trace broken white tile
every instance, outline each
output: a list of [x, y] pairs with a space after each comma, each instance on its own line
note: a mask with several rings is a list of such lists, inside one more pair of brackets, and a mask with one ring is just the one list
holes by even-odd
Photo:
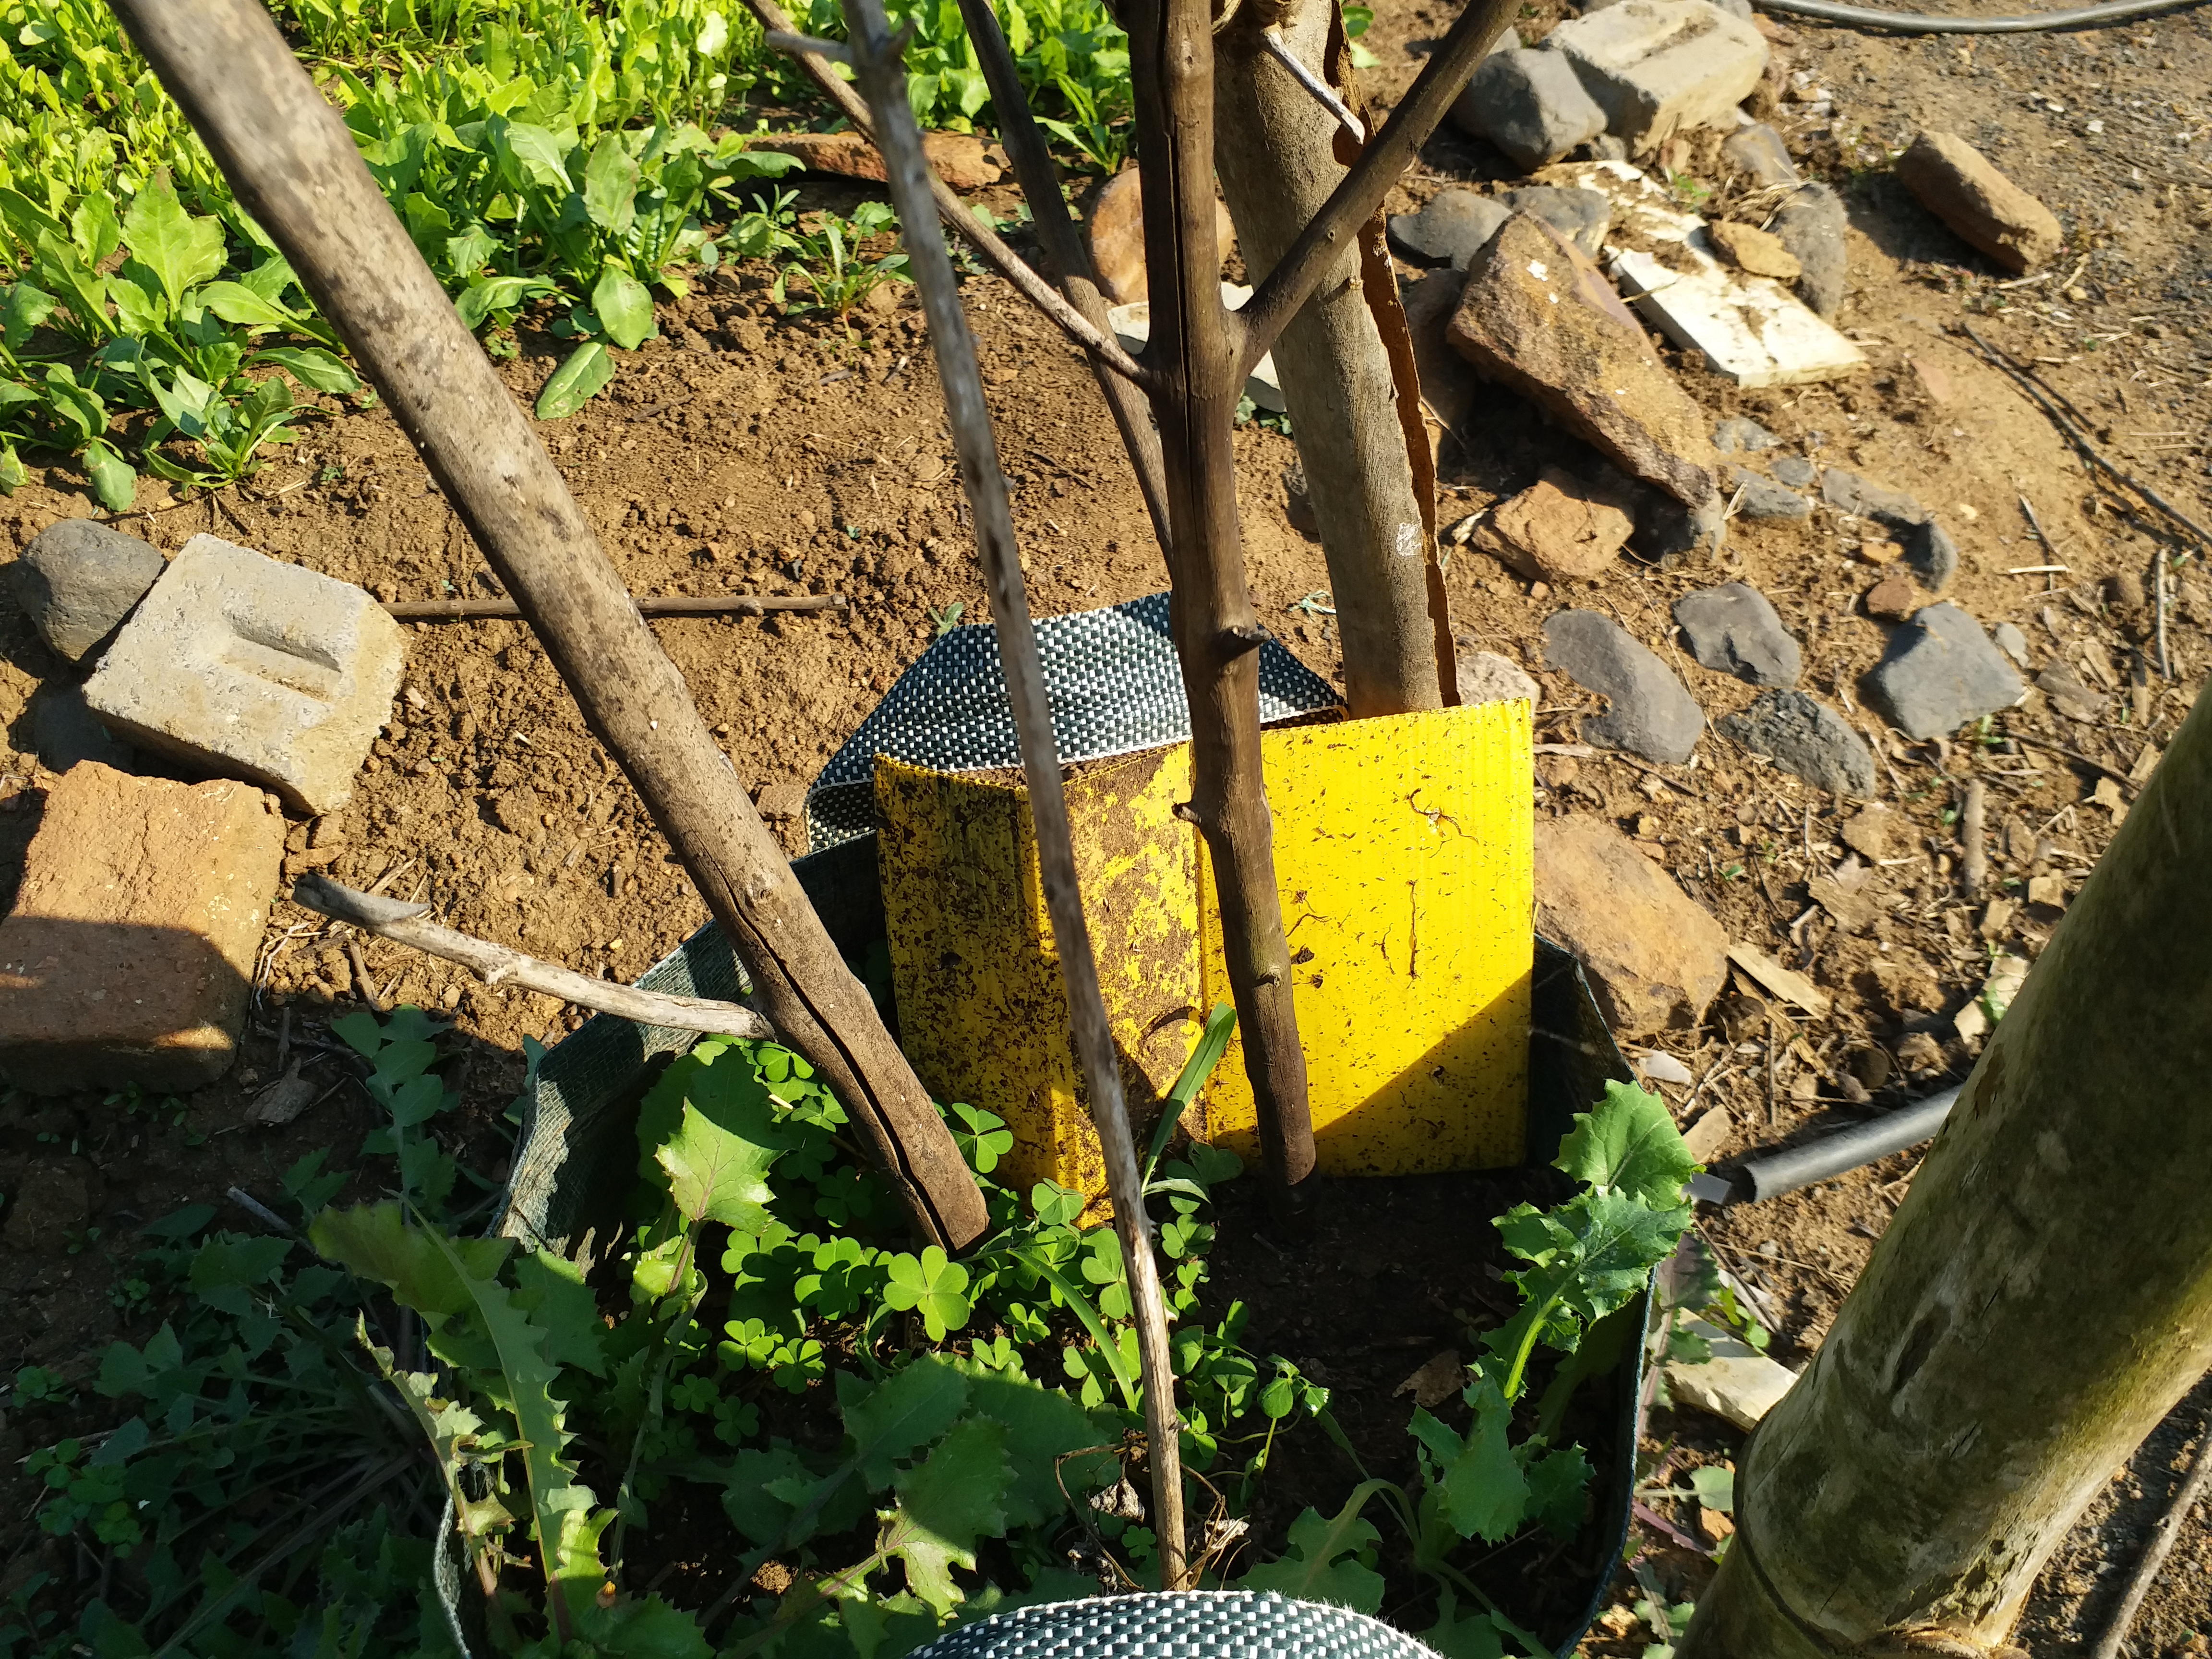
[[1753, 1428], [1794, 1384], [1796, 1375], [1722, 1328], [1696, 1316], [1684, 1316], [1680, 1328], [1706, 1340], [1711, 1357], [1698, 1364], [1670, 1363], [1665, 1368], [1665, 1378], [1674, 1401], [1710, 1413], [1747, 1431]]

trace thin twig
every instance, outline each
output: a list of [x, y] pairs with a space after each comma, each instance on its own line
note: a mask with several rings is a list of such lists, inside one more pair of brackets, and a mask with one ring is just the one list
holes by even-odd
[[1345, 128], [1355, 143], [1364, 143], [1367, 136], [1364, 125], [1328, 84], [1298, 57], [1283, 39], [1279, 24], [1270, 24], [1261, 31], [1261, 39], [1264, 49], [1294, 80]]
[[2048, 388], [2039, 377], [1962, 322], [1962, 330], [1988, 360], [2022, 386], [2085, 458], [2183, 527], [2208, 550], [2212, 550], [2212, 533], [2129, 473], [2112, 463], [2089, 442], [2076, 410], [2070, 415], [2062, 410], [2063, 398]]
[[2174, 678], [2169, 651], [2167, 629], [2168, 587], [2166, 555], [2162, 550], [2154, 548], [2153, 556], [2153, 587], [2156, 646], [2161, 678], [2170, 683]]
[[877, 118], [876, 129], [915, 281], [921, 291], [984, 570], [1010, 702], [1020, 742], [1048, 911], [1069, 1006], [1070, 1020], [1102, 1151], [1137, 1325], [1157, 1538], [1164, 1589], [1183, 1589], [1186, 1543], [1178, 1417], [1163, 1297], [1116, 1053], [1083, 908], [1045, 678], [1030, 616], [1018, 544], [974, 345], [941, 232], [927, 209], [929, 172], [900, 53], [879, 0], [845, 0], [856, 75]]
[[[962, 15], [993, 100], [1000, 135], [1031, 213], [1032, 226], [1046, 260], [1073, 306], [1102, 331], [1109, 329], [1107, 296], [1102, 291], [1089, 244], [1070, 212], [1048, 143], [1030, 108], [1017, 64], [990, 0], [959, 0]], [[1171, 545], [1167, 492], [1159, 435], [1145, 398], [1126, 379], [1094, 362], [1096, 376], [1137, 477], [1138, 484], [1164, 556]]]
[[1474, 67], [1515, 10], [1515, 0], [1473, 0], [1457, 17], [1401, 100], [1280, 261], [1258, 286], [1234, 328], [1242, 334], [1236, 377], [1241, 384], [1350, 248], [1358, 228], [1368, 222], [1465, 86]]
[[2011, 741], [2027, 744], [2075, 761], [2104, 774], [2125, 788], [2134, 790], [2141, 788], [2126, 773], [2079, 751], [2060, 744], [2008, 730], [2005, 734]]
[[389, 1012], [378, 993], [374, 977], [368, 970], [358, 937], [348, 936], [343, 948], [351, 967], [356, 992], [374, 1012], [382, 1013]]
[[[465, 966], [488, 986], [511, 985], [646, 1025], [756, 1039], [773, 1039], [775, 1034], [767, 1019], [749, 1007], [711, 1000], [673, 996], [592, 978], [421, 919], [428, 906], [407, 904], [350, 889], [321, 874], [300, 876], [290, 896], [295, 903], [416, 950]], [[356, 977], [367, 979], [356, 957]], [[358, 952], [358, 940], [349, 940], [349, 950]]]
[[[844, 594], [784, 596], [749, 594], [641, 598], [635, 601], [641, 615], [760, 615], [770, 612], [810, 612], [850, 610], [850, 601]], [[523, 613], [513, 599], [451, 599], [387, 602], [383, 607], [394, 619], [411, 621], [520, 619]]]
[[1968, 782], [1960, 819], [1964, 850], [1961, 869], [1962, 887], [1966, 898], [1978, 898], [1987, 881], [1988, 867], [1984, 834], [1986, 790], [1983, 781], [1977, 777]]
[[[977, 217], [933, 169], [927, 172], [927, 185], [939, 216], [967, 240], [999, 273], [1078, 343], [1139, 386], [1150, 386], [1152, 379], [1110, 334], [1091, 323]], [[816, 52], [798, 52], [794, 58], [860, 133], [880, 149], [874, 122], [864, 100], [834, 70], [829, 59]], [[776, 0], [745, 0], [768, 33], [790, 36], [797, 33]]]
[[2158, 1522], [2124, 1591], [2096, 1646], [2091, 1651], [2090, 1659], [2116, 1659], [2136, 1615], [2192, 1509], [2212, 1477], [2212, 1420], [2203, 1426], [2193, 1461], [2166, 1513]]

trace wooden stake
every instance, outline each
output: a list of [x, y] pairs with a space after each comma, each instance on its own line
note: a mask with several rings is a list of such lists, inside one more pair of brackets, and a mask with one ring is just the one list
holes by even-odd
[[682, 678], [653, 635], [513, 395], [500, 380], [380, 193], [338, 112], [323, 99], [258, 0], [115, 0], [113, 9], [223, 169], [240, 204], [270, 234], [408, 434], [576, 697], [587, 724], [630, 778], [741, 960], [770, 1024], [836, 1092], [918, 1234], [954, 1249], [975, 1242], [989, 1225], [984, 1201], [945, 1123], [843, 961], [706, 726]]
[[878, 0], [845, 0], [853, 66], [871, 107], [915, 280], [921, 291], [991, 599], [1001, 662], [1020, 742], [1045, 896], [1091, 1115], [1100, 1139], [1137, 1328], [1163, 1589], [1183, 1588], [1186, 1548], [1179, 1436], [1165, 1311], [1117, 1056], [1085, 921], [1045, 681], [1027, 603], [1016, 538], [974, 346], [940, 228], [930, 208], [927, 167], [897, 44]]

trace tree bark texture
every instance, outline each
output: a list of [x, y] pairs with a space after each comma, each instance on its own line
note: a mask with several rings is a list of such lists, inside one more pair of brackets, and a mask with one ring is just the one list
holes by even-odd
[[115, 0], [114, 9], [224, 170], [240, 201], [270, 232], [384, 397], [544, 646], [592, 730], [629, 777], [741, 959], [768, 1020], [836, 1091], [919, 1232], [956, 1249], [981, 1237], [988, 1222], [981, 1194], [934, 1106], [886, 1031], [866, 990], [848, 969], [702, 720], [681, 677], [649, 629], [529, 423], [384, 200], [337, 112], [324, 101], [257, 0]]
[[1171, 522], [1171, 622], [1191, 716], [1194, 790], [1185, 813], [1204, 836], [1215, 870], [1226, 957], [1267, 1173], [1279, 1197], [1312, 1172], [1314, 1156], [1304, 1059], [1299, 1042], [1261, 760], [1258, 690], [1259, 624], [1245, 577], [1236, 499], [1234, 411], [1241, 393], [1242, 325], [1220, 305], [1214, 202], [1212, 31], [1208, 0], [1132, 0], [1124, 15], [1130, 40], [1152, 331], [1144, 360], [1163, 381], [1152, 392]]
[[2212, 1362], [2212, 1112], [2204, 1103], [2212, 1033], [2212, 713], [2201, 698], [1996, 1030], [1908, 1194], [1810, 1368], [1756, 1431], [1741, 1464], [1735, 1541], [1680, 1650], [1685, 1659], [1803, 1659], [1835, 1654], [1985, 1651], [2002, 1644], [2040, 1567], [2083, 1506]]
[[[1434, 480], [1407, 332], [1378, 215], [1364, 228], [1273, 348], [1332, 583], [1351, 714], [1364, 718], [1457, 703], [1448, 605], [1436, 556]], [[1215, 41], [1215, 161], [1249, 268], [1261, 272], [1276, 264], [1340, 183], [1358, 146], [1336, 118], [1262, 48], [1262, 29], [1273, 23], [1291, 51], [1342, 94], [1344, 46], [1335, 0], [1289, 0], [1285, 8], [1251, 0]]]

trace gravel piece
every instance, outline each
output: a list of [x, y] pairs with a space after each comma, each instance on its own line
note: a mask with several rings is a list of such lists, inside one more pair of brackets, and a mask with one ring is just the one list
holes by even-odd
[[2015, 704], [2026, 689], [2022, 679], [1972, 617], [1952, 603], [1942, 602], [1926, 606], [1895, 631], [1883, 659], [1866, 677], [1867, 700], [1889, 723], [1917, 741], [1949, 735], [1968, 722]]
[[16, 563], [14, 579], [23, 610], [50, 646], [71, 663], [81, 662], [126, 618], [167, 568], [162, 554], [147, 543], [89, 520], [70, 519], [52, 525], [29, 544]]
[[1800, 457], [1786, 456], [1776, 459], [1771, 464], [1771, 470], [1776, 478], [1790, 486], [1800, 488], [1813, 485], [1819, 475], [1819, 469], [1813, 462]]
[[1739, 416], [1723, 419], [1714, 428], [1713, 441], [1716, 449], [1723, 453], [1761, 451], [1776, 447], [1782, 441], [1754, 421]]
[[1775, 690], [1761, 696], [1743, 713], [1723, 716], [1715, 725], [1722, 733], [1802, 779], [1832, 793], [1868, 797], [1875, 793], [1876, 779], [1874, 758], [1864, 740], [1838, 715], [1800, 691]]
[[1519, 665], [1503, 657], [1488, 652], [1474, 652], [1460, 658], [1457, 664], [1457, 685], [1462, 707], [1525, 698], [1533, 705], [1541, 702], [1540, 688]]
[[2008, 621], [1997, 623], [1991, 630], [1992, 640], [2016, 664], [2023, 669], [2029, 665], [2028, 647], [2027, 639], [2021, 629], [2013, 623]]
[[1739, 465], [1729, 469], [1732, 487], [1743, 492], [1735, 509], [1740, 516], [1751, 520], [1794, 520], [1809, 517], [1813, 504], [1804, 497], [1762, 476]]
[[1845, 297], [1847, 270], [1845, 232], [1849, 222], [1842, 199], [1825, 184], [1808, 184], [1793, 195], [1775, 215], [1768, 228], [1798, 260], [1802, 270], [1796, 289], [1801, 299], [1819, 315], [1832, 320]]
[[1602, 747], [1624, 750], [1656, 763], [1678, 764], [1688, 759], [1704, 727], [1703, 712], [1670, 669], [1609, 618], [1595, 612], [1570, 610], [1557, 613], [1544, 624], [1547, 666], [1563, 672], [1581, 686], [1606, 696], [1612, 706], [1607, 714], [1584, 717], [1581, 729], [1584, 739]]
[[1490, 54], [1482, 61], [1452, 106], [1451, 118], [1463, 131], [1490, 141], [1523, 172], [1534, 172], [1605, 131], [1607, 115], [1589, 94], [1566, 57], [1552, 51], [1513, 50]]
[[1785, 687], [1795, 685], [1802, 666], [1798, 642], [1787, 632], [1771, 603], [1756, 589], [1739, 581], [1683, 596], [1673, 607], [1674, 620], [1682, 628], [1696, 661], [1707, 669], [1734, 675], [1757, 686]]
[[2063, 246], [2063, 234], [2058, 220], [2040, 201], [2008, 179], [1969, 143], [1951, 133], [1923, 131], [1896, 161], [1895, 175], [1929, 210], [1970, 244], [2014, 274], [2026, 271], [2050, 258]]
[[1389, 221], [1389, 237], [1403, 253], [1432, 263], [1446, 263], [1462, 271], [1504, 222], [1513, 210], [1503, 203], [1466, 189], [1448, 189], [1439, 193], [1418, 214], [1391, 216]]
[[1585, 189], [1538, 185], [1518, 188], [1507, 192], [1504, 200], [1513, 211], [1526, 213], [1543, 221], [1593, 258], [1599, 254], [1613, 218], [1612, 201], [1600, 191]]

